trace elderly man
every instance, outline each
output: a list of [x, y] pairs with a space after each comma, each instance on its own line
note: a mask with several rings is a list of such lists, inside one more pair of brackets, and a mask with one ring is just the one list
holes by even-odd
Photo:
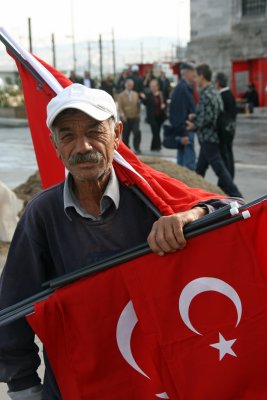
[[[113, 166], [114, 151], [118, 148], [122, 131], [122, 123], [117, 120], [116, 106], [111, 96], [102, 90], [87, 88], [79, 84], [74, 84], [62, 90], [47, 106], [47, 124], [51, 131], [51, 140], [57, 154], [69, 172], [65, 181], [50, 188], [37, 195], [28, 205], [17, 227], [0, 283], [0, 308], [4, 308], [40, 291], [43, 282], [140, 244], [147, 240], [152, 251], [160, 255], [182, 249], [186, 244], [183, 232], [184, 225], [225, 204], [223, 201], [214, 199], [206, 202], [196, 201], [192, 209], [157, 219], [154, 214], [141, 199], [119, 180]], [[8, 383], [10, 399], [45, 400], [59, 400], [61, 396], [45, 351], [44, 356], [46, 368], [45, 378], [42, 386], [36, 371], [39, 364], [38, 350], [34, 342], [34, 334], [25, 320], [22, 319], [0, 329], [0, 380]], [[176, 187], [181, 199], [178, 205], [181, 210], [186, 209], [182, 204], [186, 193], [196, 193], [196, 189], [187, 188], [177, 181]]]
[[137, 155], [141, 154], [140, 145], [141, 141], [140, 120], [140, 105], [139, 94], [134, 90], [134, 83], [133, 79], [127, 79], [125, 83], [125, 90], [121, 93], [119, 95], [117, 100], [118, 102], [119, 113], [121, 118], [125, 125], [122, 138], [123, 142], [129, 147], [129, 142], [131, 131], [133, 134], [133, 143], [134, 151]]

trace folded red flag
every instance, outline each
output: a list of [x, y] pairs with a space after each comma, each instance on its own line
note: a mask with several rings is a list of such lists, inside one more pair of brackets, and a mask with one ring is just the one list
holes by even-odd
[[[201, 200], [222, 197], [199, 189], [189, 189], [186, 185], [155, 170], [146, 165], [139, 160], [132, 151], [121, 142], [118, 151], [125, 161], [129, 163], [137, 173], [126, 167], [119, 162], [119, 157], [115, 158], [114, 167], [121, 182], [127, 185], [131, 185], [136, 184], [158, 208], [165, 215], [188, 209]], [[50, 141], [49, 134], [50, 133], [46, 125], [46, 108], [48, 103], [55, 95], [55, 93], [46, 82], [40, 87], [36, 79], [12, 53], [11, 55], [16, 62], [22, 83], [29, 124], [41, 178], [43, 187], [46, 188], [63, 180], [65, 176], [64, 167], [62, 163], [58, 158]], [[57, 70], [40, 59], [36, 58], [56, 79], [63, 88], [71, 84], [70, 80]]]

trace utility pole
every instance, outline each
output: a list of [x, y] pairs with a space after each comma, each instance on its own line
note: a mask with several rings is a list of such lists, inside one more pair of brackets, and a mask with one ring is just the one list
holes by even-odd
[[144, 58], [143, 49], [143, 43], [142, 40], [140, 44], [141, 58], [141, 64], [143, 64], [143, 56]]
[[52, 50], [52, 55], [53, 63], [53, 67], [56, 68], [56, 59], [55, 44], [55, 39], [54, 34], [53, 32], [51, 36]]
[[91, 72], [91, 45], [89, 41], [88, 42], [88, 71]]
[[115, 44], [114, 29], [112, 29], [112, 50], [113, 66], [113, 70], [114, 80], [116, 77], [116, 55]]
[[100, 66], [100, 78], [102, 84], [103, 78], [103, 61], [102, 44], [102, 36], [100, 33], [99, 38], [99, 50]]
[[31, 24], [31, 18], [28, 18], [28, 25], [29, 41], [29, 51], [31, 54], [33, 50], [32, 47], [32, 39]]
[[74, 74], [76, 71], [76, 52], [75, 41], [74, 24], [74, 16], [73, 5], [73, 1], [71, 0], [71, 20], [72, 36], [71, 34], [72, 39], [73, 57], [73, 68]]

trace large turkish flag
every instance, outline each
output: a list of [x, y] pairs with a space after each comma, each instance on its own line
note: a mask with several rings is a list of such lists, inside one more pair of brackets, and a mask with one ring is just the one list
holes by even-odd
[[107, 399], [111, 400], [163, 398], [190, 400], [226, 400], [231, 399], [262, 400], [267, 398], [266, 366], [267, 352], [267, 286], [266, 282], [267, 260], [266, 247], [267, 201], [250, 208], [251, 218], [221, 228], [190, 240], [185, 250], [161, 257], [154, 254], [147, 255], [82, 280], [59, 290], [49, 299], [35, 306], [35, 313], [27, 319], [45, 344], [57, 380], [64, 399]]

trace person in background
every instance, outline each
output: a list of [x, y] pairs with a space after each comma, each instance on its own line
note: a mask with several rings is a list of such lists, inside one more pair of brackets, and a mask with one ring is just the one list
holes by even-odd
[[153, 69], [151, 68], [149, 69], [147, 69], [144, 75], [143, 82], [143, 90], [145, 94], [149, 93], [150, 91], [150, 83], [152, 79], [155, 79], [155, 77], [153, 73]]
[[225, 165], [229, 172], [232, 178], [234, 178], [235, 171], [234, 164], [233, 143], [235, 135], [236, 126], [237, 108], [236, 101], [232, 92], [227, 84], [227, 78], [225, 74], [221, 72], [218, 72], [215, 78], [215, 87], [219, 92], [222, 99], [223, 105], [223, 110], [219, 116], [217, 125], [218, 127], [219, 141], [220, 141], [219, 145], [221, 154]]
[[83, 81], [81, 76], [77, 75], [76, 71], [72, 70], [70, 73], [69, 79], [74, 83], [82, 83], [82, 81]]
[[171, 126], [175, 129], [178, 141], [177, 158], [177, 164], [186, 167], [191, 170], [195, 170], [196, 164], [196, 159], [194, 143], [194, 139], [195, 133], [191, 130], [187, 130], [186, 126], [186, 122], [190, 114], [195, 114], [195, 103], [193, 91], [193, 86], [196, 78], [195, 65], [191, 63], [182, 63], [180, 67], [181, 79], [176, 86], [173, 91], [170, 104], [169, 117]]
[[259, 102], [258, 95], [257, 91], [256, 91], [254, 83], [250, 83], [248, 86], [248, 90], [245, 93], [243, 97], [247, 104], [247, 108], [249, 113], [251, 114], [254, 112], [254, 108], [259, 106]]
[[124, 91], [125, 87], [125, 83], [126, 81], [129, 77], [128, 71], [127, 70], [123, 70], [120, 75], [116, 83], [116, 93], [118, 94]]
[[110, 75], [107, 75], [106, 79], [105, 79], [102, 81], [100, 89], [104, 90], [108, 93], [114, 98], [115, 94], [115, 87], [114, 78], [112, 74], [108, 74]]
[[224, 192], [230, 196], [243, 197], [234, 183], [231, 176], [224, 163], [220, 152], [218, 131], [217, 124], [218, 117], [223, 109], [222, 99], [211, 83], [212, 73], [210, 67], [206, 64], [201, 64], [196, 69], [197, 74], [196, 79], [197, 83], [201, 91], [199, 102], [196, 110], [196, 114], [189, 115], [189, 119], [187, 122], [187, 129], [190, 131], [194, 130], [197, 133], [200, 145], [200, 151], [197, 164], [196, 171], [200, 175], [204, 177], [209, 166], [211, 166], [218, 178], [218, 184]]
[[88, 71], [84, 71], [83, 84], [85, 86], [89, 88], [94, 88], [96, 87], [95, 82], [91, 77], [90, 72]]
[[160, 131], [162, 124], [166, 118], [166, 104], [162, 93], [159, 89], [158, 79], [151, 79], [149, 86], [149, 92], [146, 94], [140, 94], [143, 103], [145, 104], [147, 113], [147, 121], [151, 128], [152, 134], [152, 139], [150, 147], [151, 151], [161, 151], [161, 144]]
[[131, 79], [127, 79], [125, 83], [125, 90], [119, 94], [117, 100], [118, 104], [118, 108], [121, 119], [125, 126], [122, 136], [123, 142], [129, 147], [129, 142], [131, 131], [133, 134], [133, 146], [135, 154], [140, 155], [141, 153], [140, 145], [141, 141], [141, 132], [139, 127], [140, 123], [140, 106], [139, 95], [134, 89], [134, 81]]
[[165, 102], [166, 101], [169, 99], [170, 95], [170, 80], [166, 77], [166, 73], [163, 71], [161, 71], [160, 74], [159, 79], [158, 77], [160, 91], [161, 91], [164, 97]]
[[139, 94], [140, 93], [144, 91], [144, 89], [143, 80], [141, 76], [139, 76], [139, 66], [135, 64], [131, 66], [131, 68], [129, 78], [131, 78], [133, 80], [134, 84], [133, 90]]

